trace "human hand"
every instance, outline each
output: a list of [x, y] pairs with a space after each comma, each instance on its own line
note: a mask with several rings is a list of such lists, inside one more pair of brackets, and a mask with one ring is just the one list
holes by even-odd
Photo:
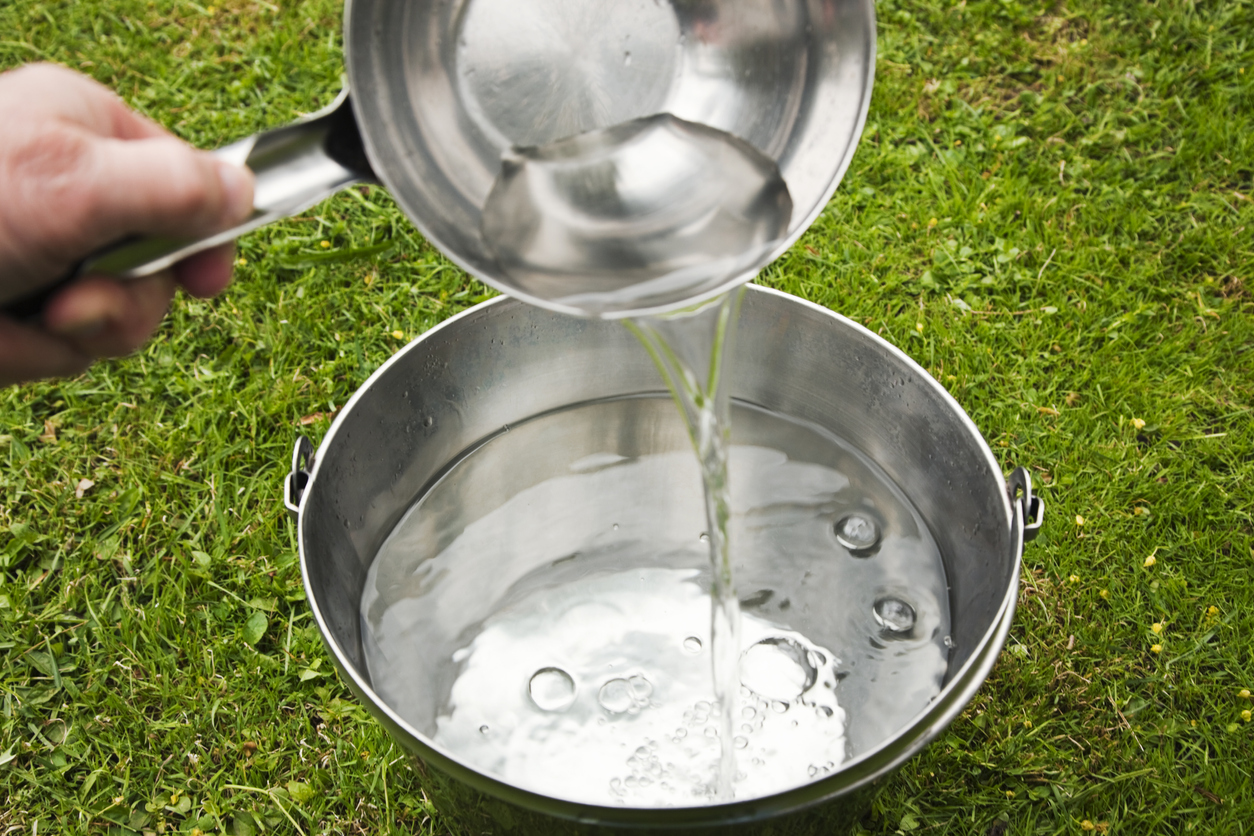
[[[38, 63], [0, 74], [0, 277], [0, 306], [59, 281], [88, 255], [129, 235], [198, 238], [244, 221], [253, 209], [252, 173], [194, 149], [145, 118], [128, 109], [116, 95], [94, 81], [59, 66]], [[79, 373], [97, 358], [127, 355], [143, 344], [164, 317], [177, 285], [198, 297], [214, 296], [230, 283], [234, 247], [227, 245], [197, 254], [153, 276], [127, 282], [89, 273], [52, 296], [39, 324], [22, 323], [0, 314], [0, 384]]]

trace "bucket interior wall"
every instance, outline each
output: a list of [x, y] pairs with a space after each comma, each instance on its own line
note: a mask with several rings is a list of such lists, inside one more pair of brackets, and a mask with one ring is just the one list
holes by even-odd
[[[470, 446], [528, 418], [577, 403], [662, 390], [656, 368], [632, 335], [619, 323], [566, 317], [507, 300], [479, 307], [435, 330], [394, 357], [346, 409], [322, 448], [301, 515], [301, 538], [310, 591], [342, 659], [368, 682], [361, 647], [359, 607], [367, 571], [380, 546], [406, 510], [449, 465]], [[959, 670], [992, 627], [1013, 577], [1011, 512], [996, 465], [974, 426], [927, 373], [872, 334], [840, 317], [782, 294], [751, 288], [744, 301], [731, 372], [731, 393], [739, 400], [828, 429], [874, 461], [914, 503], [941, 549], [950, 586], [951, 637], [950, 675]]]

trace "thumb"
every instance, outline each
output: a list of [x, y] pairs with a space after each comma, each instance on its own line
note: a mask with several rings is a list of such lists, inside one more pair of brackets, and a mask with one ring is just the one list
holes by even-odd
[[249, 170], [223, 161], [207, 152], [197, 150], [172, 137], [154, 137], [135, 140], [100, 138], [94, 142], [89, 201], [99, 247], [129, 234], [195, 237], [219, 231], [246, 220], [253, 207], [253, 175]]
[[225, 162], [167, 135], [132, 140], [104, 137], [64, 124], [34, 134], [11, 155], [10, 200], [0, 203], [0, 244], [8, 237], [13, 265], [9, 280], [16, 296], [67, 272], [76, 262], [105, 246], [131, 235], [182, 237], [200, 237], [245, 220], [252, 210], [253, 173]]

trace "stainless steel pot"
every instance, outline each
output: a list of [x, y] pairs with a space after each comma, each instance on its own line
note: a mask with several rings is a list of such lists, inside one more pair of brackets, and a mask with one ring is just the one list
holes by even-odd
[[[459, 455], [512, 425], [549, 411], [591, 400], [664, 391], [650, 358], [625, 328], [613, 322], [567, 317], [501, 297], [440, 324], [395, 355], [365, 383], [339, 415], [315, 455], [308, 441], [297, 443], [286, 501], [297, 520], [302, 569], [313, 615], [345, 682], [402, 745], [455, 782], [540, 815], [600, 825], [673, 827], [758, 822], [816, 806], [837, 818], [864, 804], [871, 788], [943, 730], [979, 689], [1002, 647], [1014, 613], [1021, 549], [1040, 524], [1043, 509], [1022, 469], [1006, 482], [979, 431], [948, 393], [904, 353], [849, 319], [782, 293], [751, 286], [744, 300], [730, 376], [731, 397], [831, 430], [871, 459], [907, 494], [929, 527], [945, 559], [953, 645], [942, 692], [919, 714], [890, 738], [858, 755], [829, 777], [768, 798], [703, 807], [660, 810], [614, 808], [572, 803], [528, 792], [470, 768], [385, 704], [372, 689], [363, 658], [359, 608], [367, 570], [385, 538], [404, 512]], [[615, 437], [612, 430], [598, 427], [601, 437]]]
[[[200, 241], [138, 240], [109, 251], [79, 267], [126, 277], [147, 275], [199, 251], [305, 209], [353, 182], [378, 179], [427, 238], [460, 266], [501, 291], [534, 303], [573, 310], [558, 299], [563, 290], [507, 270], [482, 233], [484, 210], [505, 158], [516, 159], [515, 150], [667, 113], [701, 130], [723, 131], [777, 169], [792, 200], [784, 229], [773, 229], [763, 250], [730, 271], [672, 283], [639, 300], [599, 299], [600, 285], [589, 283], [579, 305], [580, 312], [622, 316], [709, 297], [745, 280], [793, 243], [821, 211], [850, 162], [868, 108], [874, 68], [875, 38], [873, 0], [348, 0], [343, 19], [348, 88], [330, 108], [300, 123], [266, 132], [219, 149], [222, 156], [256, 172], [255, 212], [245, 224]], [[672, 206], [693, 189], [680, 175], [649, 182], [645, 209]], [[40, 300], [30, 299], [7, 306], [15, 314], [38, 312]], [[664, 142], [641, 152], [675, 164]], [[631, 242], [643, 239], [639, 225], [624, 227], [621, 237]], [[687, 180], [708, 183], [710, 171], [694, 169]], [[600, 205], [598, 223], [618, 207]], [[558, 253], [552, 257], [577, 262], [577, 253]], [[723, 248], [742, 246], [724, 234]]]

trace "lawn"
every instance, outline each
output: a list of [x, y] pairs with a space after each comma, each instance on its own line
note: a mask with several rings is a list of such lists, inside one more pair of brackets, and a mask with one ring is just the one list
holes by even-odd
[[[1049, 507], [1044, 533], [1026, 552], [1019, 609], [1007, 649], [985, 688], [950, 729], [890, 781], [860, 828], [873, 834], [1254, 833], [1254, 361], [1254, 2], [881, 0], [876, 90], [862, 143], [839, 192], [811, 231], [760, 280], [854, 317], [916, 357], [967, 409], [1006, 467], [1028, 466]], [[451, 800], [410, 764], [337, 680], [309, 617], [280, 486], [296, 435], [321, 438], [338, 406], [398, 347], [441, 320], [493, 294], [426, 244], [380, 188], [358, 188], [240, 241], [238, 282], [216, 301], [178, 300], [157, 337], [135, 357], [98, 365], [79, 378], [0, 389], [0, 683], [0, 833], [479, 833], [502, 829], [502, 816]], [[241, 0], [206, 7], [187, 0], [8, 0], [0, 5], [0, 67], [51, 59], [90, 74], [189, 141], [210, 147], [319, 108], [338, 92], [341, 64], [338, 3]]]

